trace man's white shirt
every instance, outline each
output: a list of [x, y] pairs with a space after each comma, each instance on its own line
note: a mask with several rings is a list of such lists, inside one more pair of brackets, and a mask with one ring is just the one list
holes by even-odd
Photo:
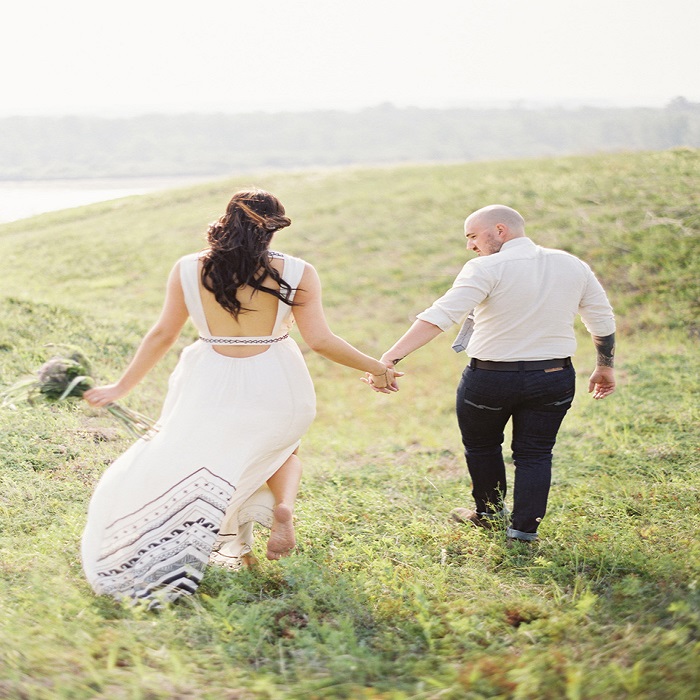
[[569, 357], [574, 354], [576, 347], [574, 325], [576, 314], [580, 315], [586, 328], [591, 334], [604, 337], [615, 332], [614, 314], [605, 292], [589, 266], [578, 258], [564, 251], [544, 248], [533, 243], [529, 238], [521, 237], [506, 242], [498, 253], [469, 260], [457, 276], [451, 289], [417, 317], [446, 331], [457, 323], [462, 323], [471, 311], [474, 316], [474, 330], [467, 347], [468, 356], [480, 359], [496, 361], [538, 360]]

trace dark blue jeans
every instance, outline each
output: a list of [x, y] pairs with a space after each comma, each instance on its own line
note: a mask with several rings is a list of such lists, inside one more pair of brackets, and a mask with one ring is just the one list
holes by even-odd
[[561, 423], [573, 400], [575, 391], [575, 369], [571, 366], [554, 370], [497, 371], [467, 367], [464, 371], [457, 392], [456, 410], [468, 468], [472, 480], [473, 494], [477, 512], [491, 514], [503, 512], [506, 493], [506, 477], [502, 449], [505, 425], [512, 418], [512, 450], [515, 472], [512, 516], [508, 536], [526, 540], [535, 539], [538, 526], [545, 514], [551, 479], [552, 452]]

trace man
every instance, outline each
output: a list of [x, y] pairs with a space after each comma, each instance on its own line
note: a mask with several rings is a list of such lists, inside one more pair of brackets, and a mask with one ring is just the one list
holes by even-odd
[[[464, 222], [467, 247], [478, 255], [466, 263], [450, 290], [419, 316], [403, 337], [381, 357], [390, 367], [458, 322], [464, 322], [465, 336], [473, 321], [473, 331], [466, 348], [471, 359], [464, 371], [457, 393], [457, 415], [472, 485], [476, 509], [456, 508], [451, 515], [457, 521], [489, 528], [506, 521], [508, 543], [536, 541], [538, 526], [545, 514], [551, 479], [552, 450], [562, 421], [574, 398], [575, 372], [570, 360], [576, 348], [574, 325], [576, 313], [581, 316], [597, 350], [596, 366], [588, 383], [594, 399], [603, 399], [615, 390], [614, 370], [615, 320], [605, 292], [587, 264], [564, 251], [541, 248], [525, 236], [524, 218], [515, 210], [503, 205], [491, 205], [473, 212]], [[506, 476], [502, 453], [503, 431], [508, 419], [512, 419], [512, 449], [515, 466], [513, 514], [505, 508]]]

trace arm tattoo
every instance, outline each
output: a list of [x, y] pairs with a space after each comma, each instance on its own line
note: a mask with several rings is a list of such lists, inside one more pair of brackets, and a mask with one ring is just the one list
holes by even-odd
[[393, 359], [391, 361], [394, 366], [395, 366], [403, 359], [405, 359], [402, 356], [401, 358]]
[[599, 366], [614, 367], [615, 337], [615, 333], [603, 337], [594, 335], [593, 340], [597, 353], [597, 357], [596, 364]]

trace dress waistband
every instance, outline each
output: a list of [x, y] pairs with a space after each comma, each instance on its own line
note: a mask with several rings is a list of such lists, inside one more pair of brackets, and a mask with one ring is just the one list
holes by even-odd
[[525, 371], [540, 370], [556, 368], [563, 368], [571, 365], [571, 357], [564, 358], [532, 361], [513, 361], [501, 362], [480, 360], [473, 357], [468, 365], [472, 368], [475, 368], [496, 371]]
[[234, 336], [228, 337], [205, 337], [200, 335], [199, 339], [204, 342], [213, 345], [267, 345], [282, 341], [288, 338], [290, 334], [286, 333], [284, 335], [276, 337], [271, 336], [261, 337], [246, 337], [242, 336], [238, 337]]

